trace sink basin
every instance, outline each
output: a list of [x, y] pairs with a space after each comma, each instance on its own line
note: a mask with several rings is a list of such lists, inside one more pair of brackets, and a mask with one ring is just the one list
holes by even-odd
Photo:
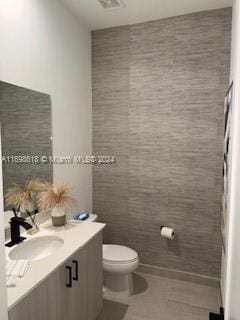
[[23, 242], [13, 249], [9, 254], [9, 258], [13, 260], [17, 260], [26, 259], [32, 261], [34, 261], [42, 259], [47, 257], [51, 255], [55, 252], [62, 246], [64, 242], [60, 237], [54, 236], [42, 236]]

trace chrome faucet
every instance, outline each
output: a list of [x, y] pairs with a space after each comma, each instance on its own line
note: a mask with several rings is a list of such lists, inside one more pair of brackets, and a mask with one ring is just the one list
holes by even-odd
[[25, 240], [27, 238], [21, 237], [20, 232], [20, 226], [21, 226], [26, 230], [28, 230], [32, 228], [32, 225], [25, 221], [27, 220], [23, 218], [18, 216], [14, 208], [13, 210], [14, 216], [15, 217], [11, 218], [10, 223], [11, 241], [4, 246], [11, 247]]

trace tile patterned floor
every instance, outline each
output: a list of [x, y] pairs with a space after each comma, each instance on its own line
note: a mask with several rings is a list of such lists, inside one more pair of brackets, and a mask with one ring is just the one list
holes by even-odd
[[97, 320], [209, 320], [209, 312], [216, 312], [219, 310], [220, 302], [220, 290], [217, 288], [210, 287], [189, 282], [166, 278], [137, 272], [134, 276], [135, 291], [134, 295], [128, 298], [117, 299], [112, 297], [105, 297], [104, 302], [104, 306], [101, 314]]

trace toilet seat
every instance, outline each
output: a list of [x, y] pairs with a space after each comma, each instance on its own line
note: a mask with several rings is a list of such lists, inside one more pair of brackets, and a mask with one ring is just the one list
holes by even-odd
[[136, 251], [132, 249], [125, 246], [117, 245], [106, 244], [104, 245], [103, 246], [103, 261], [108, 264], [125, 264], [130, 264], [134, 263], [138, 261], [138, 255]]
[[117, 262], [104, 259], [103, 258], [103, 262], [107, 264], [118, 265], [128, 265], [132, 263], [134, 263], [138, 261], [138, 258], [135, 259], [130, 261], [122, 262]]

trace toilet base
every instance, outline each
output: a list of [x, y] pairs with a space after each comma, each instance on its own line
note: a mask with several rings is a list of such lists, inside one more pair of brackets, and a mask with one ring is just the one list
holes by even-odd
[[115, 295], [113, 296], [123, 297], [127, 297], [133, 294], [133, 280], [132, 273], [126, 275], [109, 273], [105, 272], [104, 275], [104, 294], [108, 296]]

